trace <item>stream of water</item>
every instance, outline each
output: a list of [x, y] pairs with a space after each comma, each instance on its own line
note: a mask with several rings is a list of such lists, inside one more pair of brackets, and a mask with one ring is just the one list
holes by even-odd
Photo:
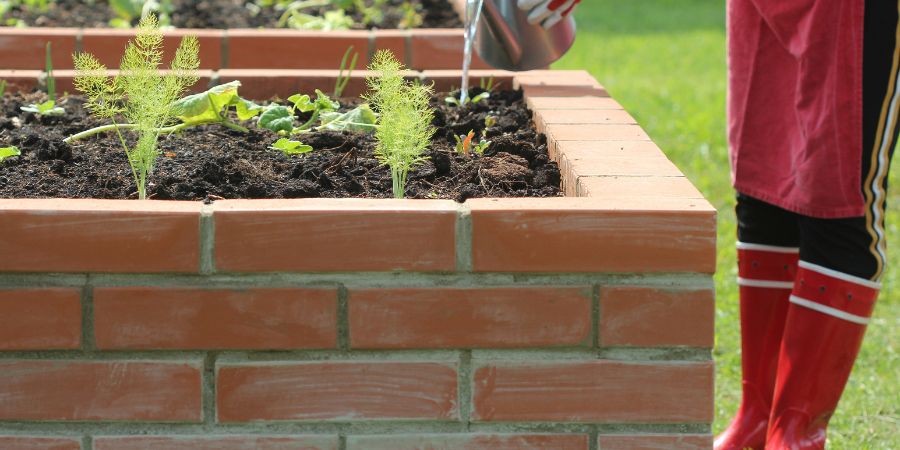
[[469, 79], [468, 73], [471, 65], [472, 53], [473, 46], [481, 13], [485, 0], [467, 0], [464, 22], [464, 40], [464, 55], [462, 73], [460, 104], [465, 104], [468, 97]]

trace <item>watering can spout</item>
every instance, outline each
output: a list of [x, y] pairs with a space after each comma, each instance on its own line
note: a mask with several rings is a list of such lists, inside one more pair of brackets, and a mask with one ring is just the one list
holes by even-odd
[[563, 56], [574, 43], [576, 28], [575, 21], [571, 16], [567, 17], [548, 29], [527, 22], [527, 12], [518, 8], [515, 0], [485, 0], [475, 40], [475, 48], [482, 60], [495, 68], [513, 71], [525, 71], [545, 68]]

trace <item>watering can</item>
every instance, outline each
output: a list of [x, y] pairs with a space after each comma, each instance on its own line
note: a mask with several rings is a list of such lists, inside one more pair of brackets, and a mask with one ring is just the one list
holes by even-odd
[[576, 31], [575, 19], [568, 16], [547, 30], [538, 25], [529, 24], [527, 20], [528, 12], [518, 8], [516, 0], [485, 0], [482, 13], [477, 25], [478, 29], [474, 45], [476, 50], [483, 61], [498, 69], [514, 71], [525, 71], [545, 68], [560, 58], [567, 52], [574, 42]]

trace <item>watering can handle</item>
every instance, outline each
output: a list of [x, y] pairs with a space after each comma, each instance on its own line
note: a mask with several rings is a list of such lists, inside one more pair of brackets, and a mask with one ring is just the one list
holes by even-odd
[[522, 44], [517, 39], [515, 33], [510, 27], [503, 15], [493, 0], [485, 0], [483, 13], [485, 22], [494, 38], [501, 43], [508, 56], [511, 63], [518, 64], [522, 60], [523, 52]]

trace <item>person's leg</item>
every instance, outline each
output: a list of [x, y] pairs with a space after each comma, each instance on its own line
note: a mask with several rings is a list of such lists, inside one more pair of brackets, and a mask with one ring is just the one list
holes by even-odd
[[797, 218], [795, 214], [739, 193], [736, 209], [738, 224], [738, 280], [740, 300], [742, 363], [742, 402], [735, 417], [727, 429], [715, 439], [715, 450], [764, 449], [775, 380], [777, 357], [788, 307], [788, 301], [797, 268], [799, 237]]
[[899, 1], [866, 1], [863, 104], [864, 122], [862, 180], [867, 209], [864, 217], [833, 219], [800, 218], [800, 261], [779, 356], [777, 378], [766, 448], [771, 450], [792, 449], [824, 449], [827, 423], [836, 408], [859, 350], [866, 327], [877, 297], [885, 262], [884, 215], [889, 164], [900, 127], [897, 120], [900, 115], [900, 49], [897, 45]]

